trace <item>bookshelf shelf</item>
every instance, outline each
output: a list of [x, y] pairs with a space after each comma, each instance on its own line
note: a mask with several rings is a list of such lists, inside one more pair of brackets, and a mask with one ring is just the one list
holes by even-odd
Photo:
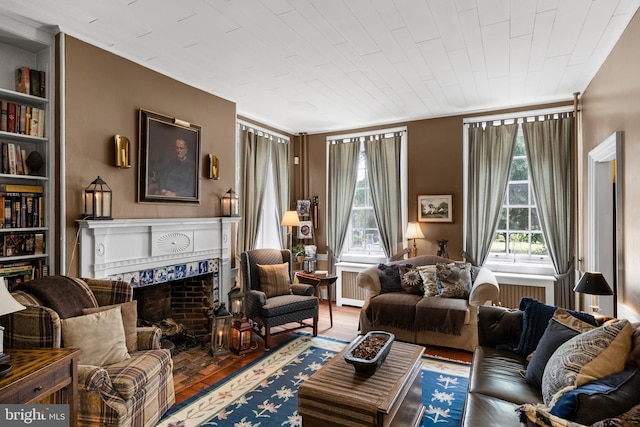
[[[53, 206], [55, 202], [52, 174], [54, 170], [55, 138], [53, 131], [53, 116], [55, 59], [54, 54], [54, 35], [41, 28], [0, 15], [0, 56], [3, 60], [0, 66], [0, 101], [3, 101], [0, 128], [0, 184], [1, 214], [0, 227], [0, 276], [11, 276], [10, 283], [33, 278], [54, 271], [48, 267], [55, 255], [53, 241], [55, 223]], [[41, 155], [43, 165], [32, 175], [28, 173], [26, 158], [34, 151]], [[14, 270], [19, 273], [7, 275], [2, 273]], [[18, 80], [18, 76], [29, 77], [28, 87], [26, 77]], [[37, 111], [39, 115], [28, 115]], [[16, 115], [10, 118], [12, 110]], [[11, 118], [13, 126], [8, 126]], [[29, 273], [29, 266], [34, 266]], [[19, 68], [23, 73], [17, 74]]]

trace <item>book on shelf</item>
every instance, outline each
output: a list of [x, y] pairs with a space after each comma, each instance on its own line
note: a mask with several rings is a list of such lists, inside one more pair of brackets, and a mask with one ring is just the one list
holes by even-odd
[[30, 69], [30, 94], [34, 96], [41, 96], [40, 93], [41, 88], [40, 77], [40, 70]]
[[16, 163], [16, 155], [15, 144], [13, 143], [8, 143], [8, 156], [9, 174], [17, 174]]
[[7, 127], [8, 111], [7, 112], [8, 106], [8, 102], [4, 100], [0, 100], [0, 131], [7, 131]]
[[44, 227], [44, 222], [43, 213], [44, 199], [41, 193], [22, 193], [0, 192], [0, 204], [1, 208], [0, 219], [0, 228], [27, 228]]
[[31, 75], [29, 67], [20, 67], [15, 70], [15, 91], [22, 93], [29, 94], [31, 93], [30, 82], [30, 75]]
[[43, 193], [44, 188], [42, 186], [38, 185], [13, 184], [12, 184], [0, 184], [0, 192], [14, 192], [37, 193]]
[[23, 161], [22, 156], [22, 152], [21, 148], [19, 144], [15, 144], [15, 150], [16, 174], [20, 175], [24, 175]]
[[16, 104], [12, 102], [9, 102], [7, 108], [8, 113], [7, 118], [7, 132], [15, 133], [16, 131]]
[[33, 255], [35, 251], [35, 237], [33, 233], [19, 233], [17, 234], [5, 234], [3, 241], [3, 256], [8, 257], [12, 257], [26, 255]]

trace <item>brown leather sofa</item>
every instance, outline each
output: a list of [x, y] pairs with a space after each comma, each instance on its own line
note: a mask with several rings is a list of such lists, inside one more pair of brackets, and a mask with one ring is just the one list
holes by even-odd
[[[514, 426], [533, 425], [529, 422], [521, 425], [516, 409], [519, 405], [544, 403], [541, 389], [526, 382], [522, 373], [527, 367], [527, 358], [509, 350], [517, 347], [523, 330], [523, 311], [490, 306], [480, 306], [478, 317], [478, 347], [475, 349], [461, 425], [470, 427], [483, 426]], [[634, 358], [637, 367], [637, 356], [632, 355], [640, 352], [640, 324], [633, 324], [635, 329], [632, 350], [627, 363]], [[629, 402], [616, 401], [615, 405], [609, 406], [632, 407], [624, 414], [617, 417], [627, 416], [631, 413], [640, 409], [637, 401]], [[640, 375], [640, 371], [636, 370], [633, 381], [627, 382], [625, 386], [632, 390], [625, 396], [636, 395], [634, 390], [639, 381], [636, 375]], [[583, 425], [562, 419], [562, 425], [574, 427]], [[607, 420], [603, 420], [604, 425], [639, 425], [634, 423], [628, 424], [606, 424]], [[597, 318], [601, 324], [606, 318]], [[587, 401], [586, 405], [595, 405]], [[638, 411], [631, 416], [637, 416]]]

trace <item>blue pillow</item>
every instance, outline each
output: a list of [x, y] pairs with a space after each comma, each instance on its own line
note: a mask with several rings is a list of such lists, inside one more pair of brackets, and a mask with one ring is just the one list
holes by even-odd
[[[523, 312], [523, 319], [522, 332], [518, 346], [513, 351], [523, 356], [527, 356], [535, 350], [557, 307], [548, 305], [531, 298], [521, 298], [519, 308]], [[587, 323], [597, 326], [597, 322], [593, 316], [589, 314], [570, 310], [565, 310], [571, 315]]]
[[640, 387], [640, 371], [636, 369], [624, 371], [593, 381], [564, 394], [550, 410], [550, 414], [585, 425], [590, 425], [604, 419], [614, 417], [627, 411], [640, 402], [640, 395], [637, 391]]
[[407, 267], [411, 267], [411, 264], [379, 264], [378, 269], [380, 273], [381, 294], [389, 292], [401, 292], [402, 290], [401, 279], [399, 269], [400, 266]]

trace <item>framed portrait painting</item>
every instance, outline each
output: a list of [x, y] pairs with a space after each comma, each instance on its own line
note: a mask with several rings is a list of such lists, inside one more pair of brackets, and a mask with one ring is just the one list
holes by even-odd
[[453, 222], [452, 200], [454, 196], [450, 195], [418, 195], [418, 220], [421, 222]]
[[160, 114], [141, 109], [139, 116], [139, 129], [138, 202], [179, 203], [199, 203], [199, 182], [201, 127], [190, 123]]

